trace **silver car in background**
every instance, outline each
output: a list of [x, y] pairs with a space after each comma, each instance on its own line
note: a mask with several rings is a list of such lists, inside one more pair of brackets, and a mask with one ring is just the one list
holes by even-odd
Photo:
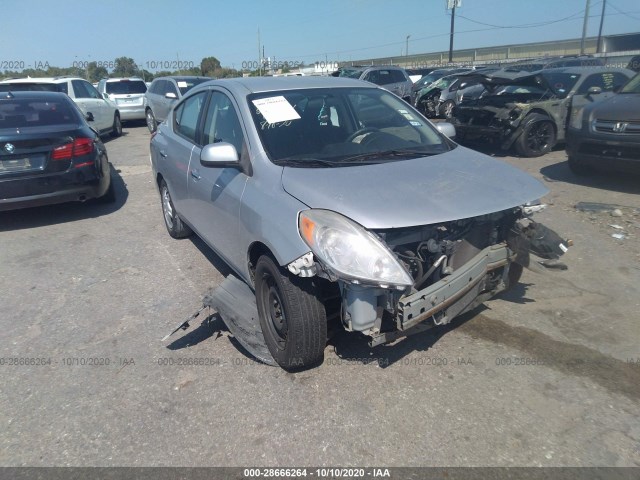
[[373, 83], [397, 95], [408, 103], [413, 104], [414, 100], [414, 95], [412, 89], [413, 83], [405, 69], [394, 66], [357, 66], [352, 67], [342, 67], [339, 71], [339, 76], [344, 77], [358, 79]]
[[175, 102], [181, 98], [193, 87], [207, 81], [211, 80], [211, 77], [191, 76], [168, 76], [155, 78], [151, 83], [144, 97], [144, 107], [147, 126], [151, 133], [155, 132], [158, 123], [164, 121]]
[[[160, 124], [150, 143], [153, 177], [159, 190], [165, 226], [173, 238], [185, 237], [195, 231], [255, 293], [259, 326], [268, 350], [278, 364], [289, 371], [314, 366], [323, 360], [328, 321], [370, 336], [372, 346], [386, 343], [421, 329], [443, 324], [517, 282], [531, 251], [546, 258], [560, 255], [566, 247], [561, 239], [530, 218], [547, 189], [533, 177], [498, 160], [457, 145], [406, 102], [373, 84], [346, 78], [255, 78], [212, 80], [193, 89], [173, 108], [166, 122]], [[450, 124], [440, 124], [439, 128], [453, 135]]]
[[112, 78], [100, 80], [98, 84], [98, 90], [102, 95], [111, 100], [117, 105], [120, 113], [120, 117], [122, 121], [135, 120], [141, 120], [145, 118], [144, 109], [144, 95], [147, 89], [146, 83], [140, 78], [132, 77], [130, 78]]

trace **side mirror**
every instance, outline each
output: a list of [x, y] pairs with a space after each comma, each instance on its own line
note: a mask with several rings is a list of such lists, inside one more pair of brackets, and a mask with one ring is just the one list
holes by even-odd
[[435, 125], [438, 131], [447, 137], [451, 139], [454, 139], [456, 135], [456, 131], [454, 126], [450, 123], [446, 122], [440, 122], [436, 124]]
[[85, 116], [86, 121], [91, 122], [95, 121], [94, 120], [94, 114], [93, 116], [92, 112], [87, 112]]
[[232, 144], [224, 142], [220, 142], [218, 143], [210, 144], [203, 147], [200, 156], [200, 162], [202, 166], [207, 167], [219, 168], [230, 167], [235, 167], [240, 168], [240, 162], [237, 150]]
[[597, 86], [593, 86], [589, 88], [587, 92], [588, 95], [593, 95], [602, 93], [602, 88]]
[[105, 100], [109, 100], [109, 96], [106, 92], [102, 94], [102, 95]]
[[171, 92], [168, 92], [165, 94], [165, 98], [174, 100], [177, 99], [177, 95], [175, 93]]

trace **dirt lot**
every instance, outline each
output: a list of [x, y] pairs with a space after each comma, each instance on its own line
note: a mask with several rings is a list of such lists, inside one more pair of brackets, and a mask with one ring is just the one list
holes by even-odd
[[[193, 321], [191, 329], [163, 343], [160, 339], [200, 306], [203, 293], [219, 284], [228, 269], [198, 238], [176, 241], [166, 234], [150, 172], [147, 129], [142, 126], [125, 128], [125, 135], [106, 144], [116, 172], [119, 201], [113, 206], [71, 204], [0, 214], [0, 313], [0, 465], [174, 466], [327, 465], [443, 466], [450, 465], [640, 466], [640, 330], [637, 313], [640, 308], [640, 177], [604, 176], [582, 181], [569, 172], [562, 149], [539, 159], [501, 158], [537, 176], [548, 186], [550, 207], [536, 217], [576, 243], [564, 258], [567, 271], [525, 271], [520, 287], [446, 327], [406, 339], [394, 345], [370, 349], [363, 337], [341, 334], [327, 346], [323, 366], [296, 375], [256, 363], [242, 353], [217, 318]], [[620, 205], [621, 218], [606, 212], [582, 212], [573, 207], [579, 200]], [[611, 234], [626, 232], [622, 241]]]

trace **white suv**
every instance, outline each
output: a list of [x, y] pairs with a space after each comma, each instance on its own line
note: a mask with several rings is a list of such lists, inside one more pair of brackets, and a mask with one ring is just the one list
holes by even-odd
[[108, 95], [108, 98], [115, 102], [120, 112], [121, 117], [123, 121], [132, 120], [141, 120], [145, 119], [144, 97], [147, 90], [146, 83], [140, 78], [132, 77], [130, 78], [112, 78], [100, 80], [97, 87], [99, 92], [104, 95]]
[[120, 136], [122, 132], [120, 113], [116, 104], [108, 98], [102, 96], [88, 81], [77, 77], [47, 77], [43, 78], [33, 78], [13, 79], [0, 81], [0, 91], [7, 91], [44, 90], [64, 92], [76, 103], [87, 119], [92, 127], [101, 134], [111, 133], [114, 137]]

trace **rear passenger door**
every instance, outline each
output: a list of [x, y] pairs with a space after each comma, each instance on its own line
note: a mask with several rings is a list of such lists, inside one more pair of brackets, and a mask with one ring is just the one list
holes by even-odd
[[[192, 214], [189, 210], [189, 205], [187, 201], [187, 189], [190, 164], [192, 160], [192, 153], [197, 146], [199, 153], [199, 148], [197, 136], [198, 127], [207, 96], [207, 92], [200, 92], [186, 98], [176, 108], [168, 122], [170, 126], [168, 138], [163, 149], [159, 152], [166, 167], [163, 171], [165, 179], [169, 187], [174, 205], [190, 224]], [[197, 160], [199, 164], [199, 154], [198, 152]]]

